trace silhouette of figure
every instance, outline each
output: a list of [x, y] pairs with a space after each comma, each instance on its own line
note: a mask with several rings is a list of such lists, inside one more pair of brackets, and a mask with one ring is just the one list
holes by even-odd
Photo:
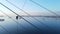
[[16, 16], [17, 21], [18, 20], [18, 16]]

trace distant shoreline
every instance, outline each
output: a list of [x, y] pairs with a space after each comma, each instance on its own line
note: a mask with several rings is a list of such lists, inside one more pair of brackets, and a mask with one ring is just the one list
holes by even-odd
[[0, 15], [0, 17], [5, 17], [2, 15]]

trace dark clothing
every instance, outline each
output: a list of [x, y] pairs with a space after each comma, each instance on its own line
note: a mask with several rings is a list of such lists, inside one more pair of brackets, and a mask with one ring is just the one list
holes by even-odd
[[17, 21], [18, 20], [18, 16], [16, 16]]

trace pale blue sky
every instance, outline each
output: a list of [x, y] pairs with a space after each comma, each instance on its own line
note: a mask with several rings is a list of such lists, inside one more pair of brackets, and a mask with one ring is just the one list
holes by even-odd
[[[44, 9], [40, 7], [32, 2], [28, 0], [7, 0], [11, 2], [20, 8], [31, 14], [35, 14], [39, 15], [37, 14], [41, 15], [45, 15], [46, 13], [46, 15], [48, 14], [51, 15], [49, 14], [53, 14]], [[34, 1], [49, 9], [58, 14], [60, 13], [60, 0], [32, 0]], [[23, 14], [24, 14], [24, 13], [10, 4], [6, 1], [5, 0], [1, 0], [0, 2], [7, 6], [11, 9], [17, 13], [20, 14], [20, 13]], [[6, 12], [7, 13], [11, 12], [5, 8], [4, 7], [0, 5], [0, 10], [2, 10]], [[19, 12], [17, 12], [17, 11], [18, 11]]]

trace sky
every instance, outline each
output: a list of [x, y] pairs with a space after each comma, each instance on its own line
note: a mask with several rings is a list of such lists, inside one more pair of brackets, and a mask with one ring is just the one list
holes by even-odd
[[[29, 0], [7, 0], [10, 2], [14, 4], [28, 13], [32, 15], [56, 15], [49, 12], [43, 8], [40, 7]], [[59, 16], [60, 10], [60, 0], [32, 0], [34, 1], [45, 7], [50, 10], [58, 14]], [[5, 0], [0, 0], [1, 4], [2, 3], [11, 9], [15, 12], [19, 14], [20, 15], [28, 15], [26, 14], [22, 11], [18, 9], [9, 3]], [[1, 5], [0, 6], [0, 10], [4, 11], [5, 13], [14, 15], [16, 14], [14, 14], [10, 11]]]

